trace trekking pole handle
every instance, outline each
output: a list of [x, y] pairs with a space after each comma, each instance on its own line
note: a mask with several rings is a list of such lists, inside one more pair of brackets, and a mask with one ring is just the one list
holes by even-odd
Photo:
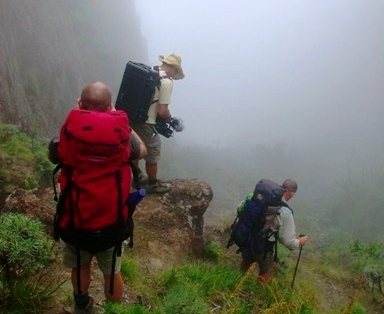
[[[305, 237], [307, 235], [303, 234], [299, 234], [299, 238]], [[300, 247], [302, 247], [304, 244], [302, 246], [300, 243]], [[299, 239], [299, 241], [300, 241], [300, 240]]]

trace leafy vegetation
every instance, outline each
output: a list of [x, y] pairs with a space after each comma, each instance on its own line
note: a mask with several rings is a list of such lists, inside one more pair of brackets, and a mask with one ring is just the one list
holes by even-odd
[[[129, 286], [146, 302], [129, 307], [119, 306], [121, 310], [116, 310], [116, 305], [108, 305], [104, 307], [107, 313], [205, 313], [213, 312], [218, 313], [328, 313], [332, 314], [341, 313], [371, 313], [370, 309], [380, 310], [383, 299], [377, 285], [375, 290], [371, 292], [372, 285], [367, 289], [364, 274], [367, 270], [355, 257], [357, 253], [365, 262], [365, 267], [372, 262], [376, 264], [379, 260], [383, 251], [382, 246], [377, 243], [369, 243], [365, 244], [349, 239], [336, 239], [335, 243], [331, 244], [327, 248], [323, 247], [320, 251], [305, 247], [305, 260], [301, 261], [302, 272], [299, 270], [294, 289], [290, 289], [296, 259], [296, 255], [280, 246], [279, 251], [280, 263], [275, 265], [276, 276], [269, 285], [260, 285], [257, 280], [257, 267], [245, 274], [239, 271], [232, 252], [224, 249], [221, 243], [208, 243], [204, 249], [203, 259], [187, 262], [180, 266], [165, 270], [149, 275], [145, 275], [139, 270], [140, 276], [130, 276]], [[329, 303], [323, 304], [321, 300], [334, 284], [341, 285], [346, 289], [345, 293], [346, 297], [333, 306]], [[129, 258], [134, 260], [139, 257], [130, 255]], [[323, 280], [319, 281], [318, 277], [322, 276]], [[325, 285], [329, 281], [329, 288]], [[137, 273], [137, 268], [132, 272]]]
[[0, 230], [0, 259], [3, 270], [4, 268], [7, 276], [18, 274], [32, 273], [46, 264], [51, 253], [48, 248], [52, 246], [47, 236], [43, 231], [43, 226], [39, 221], [35, 221], [21, 214], [11, 213], [5, 213], [0, 216], [0, 224], [2, 227]]
[[[204, 259], [200, 261], [191, 261], [179, 267], [161, 271], [151, 277], [145, 276], [140, 279], [141, 283], [130, 282], [134, 290], [148, 303], [126, 308], [126, 313], [135, 313], [133, 308], [140, 313], [207, 313], [211, 311], [218, 313], [359, 313], [371, 313], [360, 303], [364, 301], [372, 306], [379, 306], [378, 291], [373, 294], [356, 280], [350, 291], [350, 298], [345, 298], [344, 304], [338, 304], [331, 308], [320, 304], [321, 294], [325, 292], [317, 285], [317, 276], [322, 274], [327, 276], [329, 282], [345, 283], [352, 282], [362, 273], [352, 272], [357, 262], [354, 258], [354, 248], [357, 244], [353, 241], [347, 242], [341, 241], [335, 243], [335, 248], [327, 256], [329, 266], [327, 272], [320, 273], [322, 260], [318, 260], [317, 252], [309, 251], [302, 267], [313, 270], [303, 273], [299, 273], [294, 290], [290, 288], [293, 269], [295, 261], [287, 250], [280, 250], [280, 258], [286, 262], [284, 266], [276, 265], [277, 276], [268, 286], [260, 285], [256, 279], [256, 273], [257, 269], [245, 274], [240, 272], [229, 253], [225, 250], [219, 249], [220, 253], [213, 259]], [[371, 247], [379, 248], [374, 243], [364, 245], [365, 251], [359, 255], [372, 257]], [[339, 253], [343, 249], [350, 256], [345, 258], [344, 264], [339, 264]], [[208, 243], [204, 251], [212, 252], [212, 248], [221, 248], [219, 244]], [[374, 249], [376, 257], [381, 256], [379, 252]], [[342, 272], [342, 276], [338, 275], [338, 271]], [[105, 307], [107, 313], [112, 313]]]
[[[342, 313], [370, 314], [367, 306], [382, 308], [383, 297], [378, 291], [364, 285], [368, 277], [361, 276], [353, 283], [349, 292], [351, 296], [333, 307], [324, 307], [320, 301], [324, 288], [318, 287], [317, 275], [327, 276], [327, 280], [333, 282], [350, 281], [367, 271], [367, 265], [379, 263], [384, 253], [381, 243], [364, 243], [354, 240], [347, 242], [341, 240], [323, 249], [329, 267], [327, 272], [321, 272], [320, 266], [324, 261], [321, 257], [323, 252], [307, 250], [305, 260], [301, 261], [303, 270], [298, 273], [295, 288], [291, 290], [292, 271], [296, 259], [289, 251], [282, 248], [279, 255], [282, 262], [275, 265], [275, 278], [267, 285], [260, 284], [257, 279], [257, 267], [252, 268], [246, 273], [242, 273], [234, 262], [237, 256], [233, 251], [224, 249], [221, 243], [207, 243], [202, 260], [190, 260], [179, 266], [150, 273], [139, 264], [140, 257], [133, 254], [124, 255], [121, 271], [126, 282], [138, 297], [137, 303], [130, 306], [106, 302], [103, 306], [105, 313], [146, 314], [187, 313], [196, 314], [213, 312], [218, 313], [277, 313], [308, 314], [327, 313], [331, 314]], [[49, 275], [51, 268], [49, 264], [50, 244], [42, 230], [40, 223], [29, 219], [22, 215], [9, 213], [0, 216], [3, 229], [0, 235], [1, 261], [8, 261], [2, 265], [1, 289], [5, 296], [0, 307], [8, 313], [41, 313], [55, 294], [63, 282]], [[70, 304], [71, 294], [66, 295]], [[342, 272], [342, 276], [337, 275], [337, 271]], [[340, 264], [340, 255], [344, 263]]]
[[144, 279], [146, 284], [141, 287], [132, 283], [136, 291], [143, 299], [148, 300], [148, 305], [136, 305], [132, 307], [123, 307], [119, 310], [113, 304], [105, 304], [106, 313], [183, 313], [198, 314], [212, 311], [220, 313], [316, 313], [308, 300], [313, 300], [313, 295], [305, 294], [290, 290], [285, 277], [266, 286], [259, 284], [256, 278], [256, 272], [251, 272], [244, 274], [235, 266], [229, 263], [224, 253], [216, 263], [205, 261], [191, 261], [178, 267], [167, 270], [160, 271], [149, 278], [148, 276]]
[[56, 277], [50, 276], [52, 269], [48, 268], [52, 254], [53, 243], [44, 232], [42, 224], [38, 221], [33, 220], [21, 214], [9, 213], [5, 213], [0, 216], [0, 257], [1, 274], [0, 287], [2, 294], [0, 308], [10, 313], [40, 313], [41, 309], [51, 300], [53, 295], [62, 284]]
[[20, 130], [18, 125], [0, 123], [0, 157], [3, 166], [0, 169], [0, 177], [3, 183], [1, 194], [10, 194], [16, 188], [20, 187], [29, 190], [34, 190], [45, 187], [50, 184], [53, 166], [49, 161], [47, 157], [47, 140], [37, 138], [33, 139], [25, 133]]

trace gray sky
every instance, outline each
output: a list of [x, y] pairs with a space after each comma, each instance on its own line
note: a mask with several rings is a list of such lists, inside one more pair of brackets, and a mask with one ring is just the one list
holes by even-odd
[[364, 150], [366, 145], [384, 146], [384, 127], [382, 122], [384, 110], [384, 0], [306, 0], [298, 1], [282, 0], [212, 1], [138, 0], [135, 5], [142, 22], [142, 32], [147, 39], [151, 64], [158, 64], [158, 55], [175, 52], [181, 55], [186, 76], [184, 80], [176, 81], [170, 109], [173, 115], [181, 117], [186, 125], [185, 131], [176, 135], [179, 140], [218, 145], [224, 145], [235, 138], [249, 140], [251, 136], [255, 142], [318, 141], [319, 145], [353, 145], [358, 149]]

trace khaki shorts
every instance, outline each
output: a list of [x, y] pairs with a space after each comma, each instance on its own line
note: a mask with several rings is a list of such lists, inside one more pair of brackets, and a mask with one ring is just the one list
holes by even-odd
[[158, 162], [160, 158], [161, 146], [161, 142], [159, 134], [155, 131], [155, 125], [145, 123], [139, 124], [132, 123], [131, 126], [134, 130], [140, 137], [145, 144], [146, 145], [148, 154], [144, 159], [147, 163], [153, 164]]
[[[114, 247], [113, 247], [105, 251], [92, 254], [82, 250], [80, 250], [80, 265], [83, 266], [91, 263], [93, 256], [95, 256], [98, 264], [99, 268], [104, 275], [111, 275], [112, 261]], [[71, 268], [77, 268], [77, 258], [76, 251], [75, 247], [69, 244], [65, 243], [63, 251], [63, 262], [64, 266]], [[121, 257], [116, 257], [115, 270], [115, 274], [119, 273], [121, 268]], [[123, 246], [122, 248], [122, 255], [123, 253]]]

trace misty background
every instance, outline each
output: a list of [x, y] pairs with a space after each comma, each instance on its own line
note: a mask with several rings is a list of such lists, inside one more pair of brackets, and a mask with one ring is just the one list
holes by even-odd
[[[384, 54], [383, 1], [229, 1], [210, 2], [201, 0], [188, 4], [172, 1], [137, 1], [137, 8], [141, 21], [141, 29], [147, 40], [150, 63], [156, 63], [158, 54], [179, 53], [183, 58], [184, 80], [175, 82], [171, 108], [173, 115], [182, 117], [186, 125], [185, 132], [176, 135], [175, 141], [182, 144], [193, 143], [215, 147], [218, 155], [212, 161], [212, 168], [222, 164], [221, 146], [229, 148], [233, 151], [228, 168], [244, 168], [243, 178], [251, 189], [254, 181], [265, 176], [281, 181], [287, 177], [295, 178], [299, 184], [297, 199], [313, 201], [327, 198], [337, 187], [349, 185], [353, 179], [364, 185], [375, 175], [382, 172], [384, 164], [384, 127], [382, 121], [383, 114]], [[238, 185], [222, 172], [222, 182], [215, 190], [218, 195], [229, 183], [235, 190]], [[260, 156], [260, 151], [268, 147], [271, 157]]]
[[200, 125], [191, 132], [186, 132], [179, 137], [200, 143], [201, 139], [225, 146], [229, 141], [245, 139], [247, 144], [250, 134], [255, 134], [254, 143], [286, 142], [293, 143], [318, 140], [326, 145], [330, 137], [339, 145], [373, 143], [379, 139], [383, 140], [380, 117], [382, 113], [384, 70], [384, 35], [382, 18], [384, 3], [380, 1], [232, 1], [209, 2], [200, 0], [188, 5], [175, 1], [150, 1], [137, 1], [137, 9], [148, 45], [148, 53], [151, 63], [158, 63], [157, 55], [170, 53], [174, 51], [181, 54], [186, 75], [186, 79], [175, 84], [174, 111], [185, 119], [189, 126]]
[[260, 179], [269, 178], [279, 183], [288, 177], [298, 181], [299, 189], [293, 201], [299, 233], [327, 233], [332, 226], [346, 229], [356, 236], [368, 238], [382, 238], [382, 207], [384, 203], [384, 127], [381, 120], [383, 115], [384, 53], [383, 0], [295, 1], [196, 1], [188, 3], [171, 0], [158, 1], [86, 0], [80, 2], [43, 0], [36, 2], [17, 0], [0, 2], [0, 28], [1, 54], [0, 63], [1, 95], [0, 99], [1, 121], [19, 124], [30, 133], [38, 133], [48, 138], [54, 134], [77, 99], [84, 84], [93, 80], [101, 80], [108, 84], [116, 98], [126, 62], [130, 60], [151, 65], [159, 64], [158, 55], [181, 54], [185, 80], [175, 81], [170, 110], [173, 116], [182, 118], [186, 126], [184, 131], [169, 139], [163, 138], [163, 154], [159, 170], [159, 178], [195, 178], [206, 181], [213, 187], [214, 197], [206, 215], [207, 221], [220, 223], [234, 218], [235, 207]]

